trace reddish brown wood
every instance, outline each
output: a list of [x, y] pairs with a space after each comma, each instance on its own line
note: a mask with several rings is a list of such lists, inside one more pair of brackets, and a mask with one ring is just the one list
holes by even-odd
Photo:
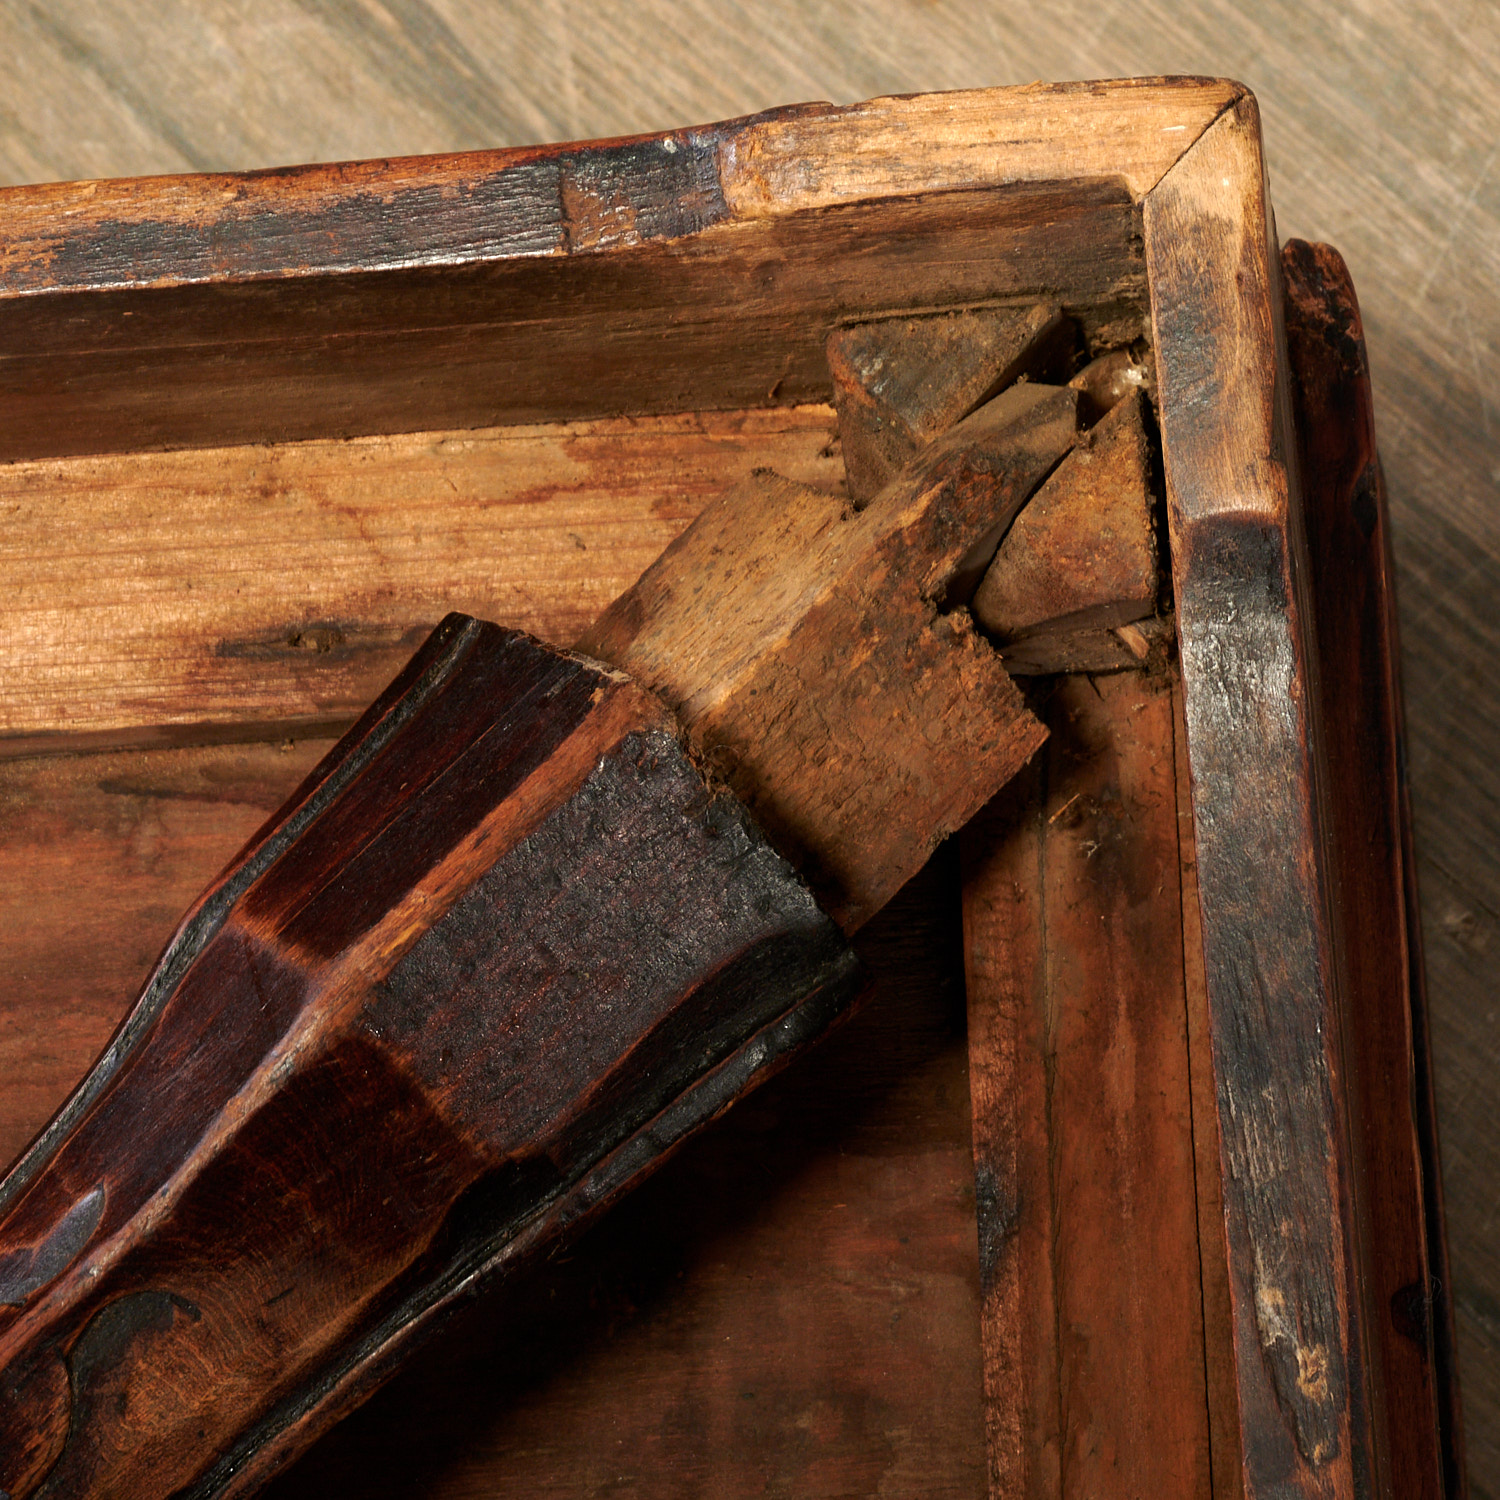
[[0, 1188], [0, 1362], [4, 1368], [0, 1484], [13, 1496], [239, 1494], [258, 1483], [370, 1390], [433, 1318], [479, 1278], [524, 1260], [595, 1211], [833, 1018], [853, 994], [854, 972], [836, 931], [728, 797], [711, 792], [683, 756], [665, 711], [626, 679], [501, 630], [455, 616], [195, 906], [105, 1056]]
[[1346, 266], [1332, 247], [1293, 240], [1283, 248], [1287, 334], [1294, 383], [1322, 685], [1322, 726], [1330, 773], [1331, 832], [1336, 848], [1335, 897], [1342, 926], [1349, 1045], [1361, 1170], [1355, 1203], [1364, 1225], [1367, 1289], [1387, 1414], [1391, 1488], [1400, 1497], [1457, 1496], [1464, 1490], [1452, 1324], [1424, 994], [1400, 716], [1399, 662], [1388, 514], [1375, 439], [1372, 400], [1358, 304]]
[[849, 1023], [694, 1141], [569, 1251], [466, 1311], [394, 1381], [268, 1491], [267, 1500], [354, 1495], [366, 1500], [487, 1500], [506, 1492], [546, 1500], [586, 1500], [611, 1491], [638, 1500], [762, 1500], [767, 1493], [822, 1500], [890, 1493], [932, 1500], [975, 1500], [983, 1491], [977, 1259], [968, 1118], [956, 851], [946, 849], [854, 941], [875, 988]]
[[978, 814], [962, 835], [965, 976], [968, 1006], [976, 1210], [980, 1257], [985, 1436], [989, 1496], [1052, 1500], [1060, 1493], [1063, 1429], [1059, 1358], [1058, 1295], [1053, 1250], [1057, 1235], [1048, 1068], [1051, 1033], [1039, 810], [1045, 783], [1040, 758]]
[[[828, 1023], [850, 999], [855, 978], [834, 929], [738, 810], [685, 760], [666, 710], [627, 677], [455, 616], [194, 910], [107, 1054], [0, 1190], [0, 1299], [18, 1310], [0, 1332], [12, 1496], [245, 1494], [368, 1394], [432, 1320], [477, 1279], [522, 1263], [600, 1207]], [[599, 650], [619, 628], [686, 698], [687, 718], [712, 756], [693, 694], [751, 722], [766, 710], [788, 637], [793, 674], [847, 659], [850, 641], [879, 642], [880, 714], [921, 731], [886, 743], [857, 682], [842, 702], [811, 678], [825, 750], [802, 735], [751, 738], [763, 787], [810, 799], [808, 848], [829, 849], [864, 784], [899, 793], [852, 847], [848, 926], [870, 916], [939, 839], [956, 798], [977, 798], [1024, 761], [1036, 737], [992, 652], [937, 607], [1074, 435], [1074, 393], [1018, 385], [934, 448], [886, 497], [828, 539], [830, 497], [807, 491], [791, 526], [810, 524], [802, 582], [815, 607], [786, 610], [787, 578], [766, 566], [780, 537], [744, 506], [731, 519], [749, 532], [734, 542], [716, 505], [672, 549], [676, 586], [657, 572], [602, 623]], [[833, 782], [833, 796], [802, 768], [809, 750]], [[889, 652], [904, 627], [920, 649]]]
[[1122, 626], [1154, 612], [1158, 588], [1153, 487], [1143, 399], [1137, 393], [1117, 404], [1078, 444], [1017, 515], [977, 591], [971, 606], [977, 622], [1006, 645], [1026, 636]]
[[1009, 791], [965, 835], [965, 951], [969, 990], [991, 1494], [1051, 1500], [1131, 1500], [1139, 1495], [1208, 1496], [1212, 1493], [1186, 995], [1184, 989], [1172, 679], [1135, 673], [1098, 679], [1062, 678], [1048, 695], [1045, 717], [1051, 733], [1028, 797]]
[[627, 669], [675, 709], [696, 746], [807, 874], [827, 909], [850, 931], [874, 912], [920, 867], [942, 836], [955, 830], [1028, 759], [1042, 739], [993, 650], [974, 633], [965, 612], [941, 613], [940, 604], [971, 571], [976, 578], [1019, 505], [1074, 440], [1076, 394], [1042, 385], [1017, 384], [936, 442], [864, 510], [851, 514], [839, 499], [765, 476], [710, 507], [580, 641], [580, 649]]
[[[1117, 179], [1078, 184], [1016, 184], [739, 220], [714, 207], [712, 175], [698, 208], [669, 209], [661, 194], [685, 180], [642, 164], [667, 159], [660, 141], [580, 151], [598, 180], [617, 172], [616, 192], [649, 231], [588, 247], [565, 239], [551, 152], [505, 153], [480, 168], [428, 168], [409, 192], [395, 175], [378, 210], [356, 191], [335, 244], [344, 263], [329, 267], [307, 246], [340, 196], [340, 168], [315, 169], [303, 179], [306, 207], [280, 207], [228, 236], [235, 251], [216, 261], [209, 249], [233, 211], [186, 226], [128, 222], [106, 201], [70, 222], [71, 236], [38, 244], [19, 225], [37, 189], [0, 191], [0, 236], [7, 238], [10, 276], [0, 281], [0, 393], [9, 414], [0, 460], [150, 447], [256, 442], [828, 400], [831, 392], [823, 341], [840, 318], [1060, 293], [1092, 329], [1116, 332], [1138, 326], [1143, 290], [1138, 253], [1139, 210]], [[431, 233], [430, 265], [401, 264], [401, 241]], [[92, 267], [136, 266], [121, 289], [91, 286]], [[447, 199], [463, 249], [444, 244], [445, 217], [428, 210]], [[735, 132], [729, 127], [698, 154], [711, 174], [714, 148], [730, 149]], [[48, 269], [62, 262], [70, 273], [60, 284]]]
[[0, 386], [8, 416], [0, 458], [166, 446], [262, 441], [826, 399], [825, 337], [847, 320], [1015, 298], [1059, 299], [1108, 344], [1136, 337], [1145, 293], [1139, 245], [1140, 199], [1242, 88], [1218, 79], [1157, 79], [790, 108], [724, 124], [627, 140], [250, 173], [7, 189], [0, 197]]

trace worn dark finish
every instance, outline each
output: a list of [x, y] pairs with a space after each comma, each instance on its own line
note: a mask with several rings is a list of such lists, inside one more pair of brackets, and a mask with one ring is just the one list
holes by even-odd
[[[1192, 787], [1205, 978], [1217, 1095], [1245, 1491], [1248, 1498], [1377, 1494], [1386, 1486], [1385, 1414], [1378, 1397], [1354, 1196], [1358, 1172], [1345, 1053], [1346, 996], [1333, 910], [1313, 628], [1281, 322], [1279, 260], [1264, 190], [1257, 115], [1246, 100], [1220, 117], [1150, 197], [1145, 218], [1175, 598]], [[1235, 269], [1233, 276], [1206, 287], [1201, 268], [1207, 243]]]
[[1388, 1412], [1391, 1491], [1402, 1498], [1457, 1496], [1464, 1493], [1449, 1272], [1446, 1251], [1404, 755], [1389, 524], [1358, 302], [1344, 262], [1331, 247], [1292, 240], [1282, 250], [1288, 348], [1293, 378], [1321, 676], [1323, 741], [1328, 758], [1335, 903], [1340, 920], [1360, 1179], [1356, 1203], [1364, 1236], [1371, 1324]]
[[[753, 1500], [772, 1485], [817, 1500], [887, 1487], [922, 1497], [973, 1497], [982, 1487], [979, 1327], [956, 850], [948, 846], [854, 940], [873, 989], [852, 1020], [696, 1139], [569, 1249], [474, 1300], [380, 1392], [274, 1483], [277, 1497], [357, 1496], [365, 1500], [488, 1500], [499, 1490], [556, 1500], [581, 1500], [607, 1483], [646, 1498], [670, 1484], [712, 1486], [728, 1500]], [[83, 754], [0, 763], [0, 904], [14, 918], [0, 928], [0, 971], [27, 981], [0, 990], [0, 1155], [10, 1156], [42, 1125], [103, 1044], [183, 909], [317, 762], [327, 743], [265, 744]]]
[[[365, 1393], [458, 1294], [554, 1243], [820, 1030], [853, 996], [857, 975], [837, 931], [729, 797], [708, 787], [680, 750], [670, 717], [627, 679], [494, 627], [455, 616], [224, 874], [179, 930], [132, 1015], [72, 1101], [0, 1188], [7, 1299], [0, 1340], [5, 1372], [0, 1485], [13, 1496], [235, 1494], [266, 1477]], [[58, 1421], [58, 1371], [70, 1391]]]
[[[1009, 664], [1014, 655], [1031, 663], [1055, 661], [1057, 671], [1090, 669], [1089, 661], [1072, 667], [1068, 636], [1099, 634], [1150, 616], [1156, 608], [1159, 588], [1152, 458], [1149, 451], [1143, 397], [1137, 392], [1118, 402], [1063, 461], [1015, 519], [973, 598], [972, 611], [980, 626], [995, 636]], [[1116, 639], [1117, 665], [1137, 665], [1145, 652], [1131, 649], [1135, 638]]]
[[[397, 431], [824, 398], [830, 385], [822, 347], [829, 330], [849, 319], [1048, 295], [1075, 311], [1086, 329], [1138, 324], [1145, 292], [1139, 249], [1139, 198], [1238, 91], [1223, 80], [1184, 79], [1050, 86], [848, 106], [808, 105], [661, 137], [246, 174], [155, 179], [148, 188], [89, 182], [0, 192], [0, 385], [10, 418], [0, 458]], [[1076, 121], [1076, 135], [1060, 141], [1057, 120]]]
[[[52, 282], [46, 270], [53, 244], [35, 228], [69, 206], [59, 189], [0, 191], [0, 235], [8, 237], [9, 279], [0, 275], [0, 393], [10, 413], [0, 459], [217, 443], [252, 442], [826, 400], [831, 390], [823, 343], [839, 314], [877, 314], [910, 305], [914, 280], [932, 305], [1027, 297], [1055, 287], [1090, 325], [1135, 324], [1143, 297], [1136, 207], [1118, 184], [1017, 185], [878, 204], [851, 203], [683, 232], [680, 238], [620, 236], [591, 247], [565, 242], [554, 202], [535, 208], [547, 249], [506, 244], [411, 269], [378, 242], [361, 270], [293, 263], [277, 274], [179, 265], [167, 235], [128, 288], [77, 289]], [[338, 169], [324, 169], [325, 192], [337, 195]], [[427, 171], [441, 188], [449, 183], [441, 167]]]

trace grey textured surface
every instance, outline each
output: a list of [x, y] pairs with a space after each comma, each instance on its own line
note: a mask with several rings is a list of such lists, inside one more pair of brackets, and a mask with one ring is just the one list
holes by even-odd
[[718, 119], [780, 103], [1049, 79], [1183, 72], [1229, 75], [1251, 84], [1262, 102], [1281, 234], [1333, 241], [1349, 261], [1367, 318], [1382, 449], [1395, 513], [1410, 741], [1471, 1475], [1476, 1500], [1500, 1497], [1500, 1006], [1500, 676], [1494, 665], [1500, 642], [1500, 408], [1500, 6], [1366, 0], [1341, 5], [1093, 0], [1006, 6], [908, 0], [761, 3], [503, 4], [450, 0], [2, 0], [0, 33], [0, 182], [271, 165], [609, 135]]

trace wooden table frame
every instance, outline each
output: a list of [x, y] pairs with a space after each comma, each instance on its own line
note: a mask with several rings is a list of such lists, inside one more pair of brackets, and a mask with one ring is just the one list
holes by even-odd
[[[838, 320], [1050, 289], [1107, 320], [1144, 294], [1157, 373], [1208, 1014], [1220, 1136], [1239, 1445], [1246, 1496], [1392, 1494], [1392, 1474], [1423, 1473], [1423, 1493], [1442, 1494], [1438, 1448], [1455, 1440], [1451, 1375], [1442, 1368], [1447, 1306], [1429, 1294], [1440, 1244], [1417, 1214], [1404, 1235], [1424, 1336], [1402, 1344], [1377, 1288], [1363, 1124], [1370, 1112], [1347, 1021], [1369, 991], [1351, 961], [1339, 789], [1330, 783], [1278, 252], [1254, 99], [1237, 84], [1205, 80], [1145, 80], [802, 106], [720, 126], [618, 142], [280, 172], [9, 189], [0, 195], [0, 380], [8, 412], [0, 453], [34, 478], [50, 460], [329, 439], [823, 400], [822, 337]], [[346, 722], [406, 642], [396, 629], [362, 669], [330, 684], [306, 666], [189, 642], [186, 666], [144, 639], [145, 672], [92, 652], [86, 692], [52, 692], [75, 652], [64, 634], [22, 620], [0, 715], [0, 741], [11, 754], [299, 733]], [[1421, 1078], [1378, 1099], [1404, 1110], [1408, 1187], [1437, 1171]], [[512, 622], [567, 639], [597, 601], [516, 611]], [[1416, 1439], [1392, 1427], [1397, 1395], [1425, 1406]], [[837, 242], [858, 244], [858, 274], [822, 257]], [[1114, 258], [1089, 259], [1101, 223], [1114, 226]], [[219, 1492], [242, 1494], [258, 1469]]]

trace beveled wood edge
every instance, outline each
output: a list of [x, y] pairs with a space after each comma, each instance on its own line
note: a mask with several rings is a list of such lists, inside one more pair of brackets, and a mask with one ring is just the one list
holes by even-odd
[[[751, 221], [864, 200], [1020, 184], [1121, 177], [1139, 202], [1218, 117], [1249, 91], [1230, 80], [1178, 77], [1019, 86], [878, 98], [848, 106], [805, 103], [711, 125], [615, 139], [248, 171], [38, 184], [0, 189], [0, 305], [17, 297], [484, 263], [543, 256], [607, 252], [651, 238], [679, 238], [723, 222]], [[655, 180], [657, 192], [687, 185], [697, 200], [690, 223], [636, 224], [603, 237], [573, 233], [571, 198], [584, 197], [606, 171]], [[495, 212], [501, 193], [523, 204], [510, 222]], [[65, 243], [87, 237], [92, 255], [59, 256]], [[329, 233], [327, 219], [336, 212], [344, 226]], [[373, 241], [353, 229], [381, 231]]]
[[[1358, 1244], [1340, 1204], [1359, 1192], [1345, 1089], [1338, 930], [1333, 913], [1317, 711], [1316, 635], [1308, 597], [1301, 492], [1289, 399], [1280, 266], [1255, 100], [1246, 93], [1225, 110], [1145, 196], [1143, 219], [1185, 709], [1221, 1149], [1245, 1497], [1386, 1494], [1381, 1401], [1369, 1355]], [[1299, 1205], [1290, 1216], [1273, 1211], [1283, 1201]]]

